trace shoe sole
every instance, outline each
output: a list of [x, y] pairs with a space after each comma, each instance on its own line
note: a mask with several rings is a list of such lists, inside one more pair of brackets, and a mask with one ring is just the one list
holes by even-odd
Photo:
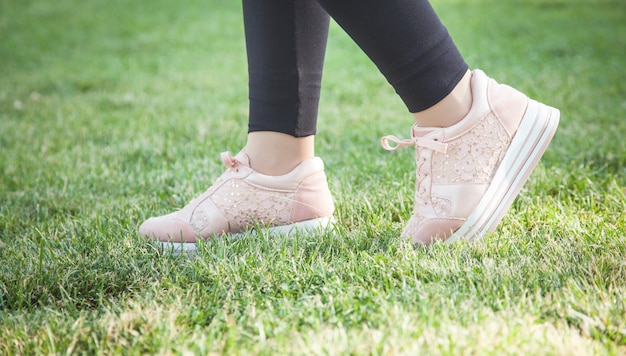
[[[285, 235], [290, 235], [298, 233], [307, 233], [318, 232], [325, 229], [331, 228], [334, 224], [335, 220], [333, 216], [328, 216], [320, 218], [298, 222], [289, 225], [266, 227], [268, 228], [263, 228], [270, 236]], [[189, 243], [156, 241], [156, 244], [160, 250], [170, 253], [174, 255], [179, 255], [183, 254], [192, 255], [197, 252], [197, 243]], [[239, 238], [244, 236], [247, 234], [255, 234], [258, 229], [253, 229], [248, 231], [237, 233], [227, 234], [223, 235], [232, 238]]]
[[486, 234], [495, 230], [497, 226], [508, 210], [524, 184], [546, 150], [558, 126], [560, 115], [559, 110], [540, 103], [534, 100], [530, 100], [525, 114], [516, 133], [495, 174], [491, 184], [476, 208], [463, 225], [446, 240], [447, 244], [460, 240], [479, 240]]

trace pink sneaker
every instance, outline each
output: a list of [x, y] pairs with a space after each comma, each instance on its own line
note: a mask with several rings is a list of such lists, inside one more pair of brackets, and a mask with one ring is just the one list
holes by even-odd
[[322, 160], [316, 157], [303, 162], [289, 173], [281, 176], [267, 176], [250, 169], [248, 156], [243, 151], [233, 158], [227, 151], [221, 154], [225, 165], [229, 168], [209, 189], [180, 210], [170, 214], [146, 220], [139, 228], [140, 234], [159, 241], [163, 247], [173, 247], [176, 252], [195, 251], [197, 238], [205, 239], [215, 236], [240, 233], [260, 225], [268, 228], [271, 233], [288, 233], [294, 230], [310, 230], [327, 226], [332, 223], [334, 204], [327, 183]]
[[[448, 128], [424, 128], [413, 125], [411, 139], [400, 140], [394, 136], [383, 137], [381, 143], [385, 149], [392, 150], [407, 146], [416, 146], [417, 173], [414, 212], [402, 235], [416, 243], [428, 244], [436, 240], [455, 241], [459, 239], [477, 240], [495, 229], [546, 149], [557, 128], [560, 114], [558, 110], [527, 98], [524, 94], [506, 85], [499, 84], [479, 70], [472, 72], [471, 86], [474, 98], [470, 112], [458, 123]], [[391, 147], [389, 140], [397, 144]]]

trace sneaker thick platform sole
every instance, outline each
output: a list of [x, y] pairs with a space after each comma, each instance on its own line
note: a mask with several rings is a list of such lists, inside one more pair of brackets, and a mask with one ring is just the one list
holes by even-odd
[[[333, 216], [328, 216], [320, 218], [304, 221], [282, 226], [273, 226], [265, 229], [270, 236], [285, 235], [290, 235], [302, 233], [319, 233], [334, 226], [335, 220]], [[185, 254], [192, 255], [196, 253], [198, 248], [196, 243], [185, 243], [170, 241], [171, 242], [159, 241], [155, 241], [155, 243], [159, 249], [167, 253], [178, 255]], [[232, 238], [242, 237], [247, 233], [256, 233], [256, 229], [244, 232], [224, 235]]]
[[475, 209], [462, 226], [445, 241], [451, 243], [462, 239], [478, 241], [486, 234], [493, 231], [506, 213], [548, 146], [558, 126], [560, 115], [559, 110], [533, 100], [530, 100], [525, 114], [516, 133], [495, 174], [493, 179], [484, 196]]

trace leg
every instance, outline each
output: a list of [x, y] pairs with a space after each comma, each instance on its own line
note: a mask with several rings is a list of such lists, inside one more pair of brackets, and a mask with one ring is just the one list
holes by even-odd
[[326, 10], [355, 41], [377, 66], [404, 102], [411, 114], [430, 110], [441, 111], [433, 107], [444, 99], [451, 102], [447, 105], [452, 113], [458, 122], [467, 112], [471, 103], [469, 92], [468, 67], [442, 23], [427, 0], [318, 0]]
[[248, 141], [244, 150], [250, 158], [251, 167], [262, 173], [276, 175], [287, 173], [305, 159], [314, 157], [314, 140], [323, 66], [329, 23], [329, 16], [316, 2], [307, 0], [294, 0], [290, 1], [278, 0], [243, 0], [243, 9], [248, 59], [250, 108]]

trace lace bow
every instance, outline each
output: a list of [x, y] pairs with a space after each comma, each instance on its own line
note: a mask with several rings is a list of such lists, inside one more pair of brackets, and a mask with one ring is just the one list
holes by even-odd
[[230, 153], [229, 151], [225, 151], [227, 152], [223, 152], [220, 154], [223, 164], [227, 167], [231, 169], [236, 170], [239, 163]]
[[[400, 139], [393, 135], [388, 135], [381, 138], [381, 144], [384, 149], [391, 151], [396, 150], [400, 148], [412, 146], [430, 149], [442, 153], [446, 153], [448, 144], [440, 142], [436, 138], [416, 137], [413, 133], [412, 129], [412, 138], [408, 139]], [[390, 141], [396, 144], [391, 146]]]

